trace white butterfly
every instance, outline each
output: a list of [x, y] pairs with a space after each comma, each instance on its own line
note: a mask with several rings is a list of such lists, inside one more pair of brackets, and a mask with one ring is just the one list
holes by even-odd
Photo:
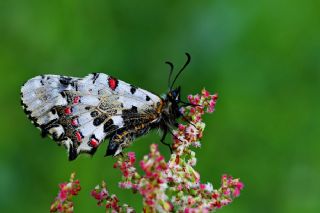
[[[180, 100], [180, 87], [172, 89], [176, 79], [190, 61], [190, 57], [187, 53], [188, 59], [185, 65], [179, 72], [170, 87], [169, 91], [164, 98], [162, 98], [152, 93], [129, 84], [108, 75], [101, 73], [90, 74], [83, 78], [70, 77], [55, 75], [47, 75], [37, 76], [27, 81], [21, 88], [21, 103], [26, 113], [30, 119], [42, 132], [43, 136], [48, 135], [52, 137], [59, 145], [64, 145], [68, 151], [69, 155], [69, 160], [73, 160], [81, 153], [85, 153], [94, 154], [98, 147], [105, 138], [111, 138], [105, 155], [117, 155], [121, 153], [123, 148], [127, 147], [134, 139], [145, 134], [154, 128], [158, 128], [162, 129], [164, 133], [161, 141], [163, 143], [168, 130], [172, 125], [176, 125], [176, 119], [181, 116], [179, 103], [185, 103]], [[171, 66], [170, 77], [173, 69], [172, 63], [168, 62]]]

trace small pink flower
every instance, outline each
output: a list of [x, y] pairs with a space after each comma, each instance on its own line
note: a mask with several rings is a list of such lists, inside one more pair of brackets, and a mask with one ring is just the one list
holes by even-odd
[[59, 188], [60, 190], [57, 197], [55, 199], [50, 208], [50, 212], [67, 212], [72, 213], [73, 211], [73, 203], [72, 199], [74, 195], [75, 197], [79, 192], [81, 190], [80, 183], [78, 180], [74, 180], [75, 176], [75, 173], [72, 173], [70, 179], [71, 180], [67, 183], [63, 183], [59, 185]]
[[63, 190], [62, 189], [59, 193], [58, 198], [63, 202], [67, 197], [67, 191]]
[[205, 190], [206, 187], [205, 184], [200, 184], [200, 188], [201, 190]]
[[202, 93], [202, 95], [206, 98], [210, 96], [210, 94], [207, 90], [203, 89], [201, 93]]
[[235, 185], [239, 190], [242, 190], [244, 188], [244, 184], [241, 182], [237, 181]]
[[162, 156], [158, 156], [160, 157], [157, 157], [156, 161], [159, 162], [163, 161], [164, 159], [164, 157]]
[[238, 197], [240, 194], [240, 189], [239, 188], [235, 188], [233, 194], [234, 197]]
[[179, 124], [178, 127], [179, 130], [181, 131], [185, 130], [185, 126], [181, 124]]
[[128, 156], [131, 164], [133, 164], [135, 162], [136, 158], [135, 157], [135, 153], [133, 152], [128, 152]]
[[106, 187], [105, 181], [104, 183], [103, 181], [101, 185], [97, 185], [94, 190], [91, 191], [91, 196], [99, 202], [97, 202], [98, 206], [102, 206], [103, 202], [107, 210], [112, 210], [112, 212], [134, 212], [134, 211], [131, 207], [126, 204], [121, 205], [119, 204], [119, 200], [116, 195], [112, 194], [113, 195], [109, 195], [109, 193]]

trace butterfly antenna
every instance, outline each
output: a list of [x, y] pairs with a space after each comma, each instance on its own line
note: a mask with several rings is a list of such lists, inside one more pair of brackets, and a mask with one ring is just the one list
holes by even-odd
[[170, 66], [169, 76], [168, 81], [168, 87], [170, 87], [171, 77], [174, 69], [174, 65], [170, 62], [168, 61], [164, 62]]
[[187, 60], [183, 67], [180, 69], [173, 82], [171, 85], [170, 90], [172, 90], [172, 86], [173, 87], [175, 82], [179, 76], [186, 67], [190, 62], [191, 61], [191, 57], [189, 53], [185, 53], [187, 57]]

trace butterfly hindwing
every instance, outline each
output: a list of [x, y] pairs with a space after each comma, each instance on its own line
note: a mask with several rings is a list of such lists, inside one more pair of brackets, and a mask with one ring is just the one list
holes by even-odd
[[60, 144], [64, 145], [68, 149], [70, 161], [74, 159], [81, 153], [88, 153], [93, 154], [104, 139], [110, 137], [111, 139], [110, 143], [117, 141], [117, 150], [108, 148], [110, 154], [114, 154], [135, 138], [145, 133], [150, 129], [148, 125], [158, 119], [158, 110], [161, 100], [159, 97], [147, 91], [138, 88], [112, 77], [102, 73], [94, 73], [82, 78], [78, 78], [54, 75], [46, 75], [34, 77], [24, 84], [21, 90], [21, 94], [22, 104], [26, 112], [35, 125], [42, 130], [43, 135], [49, 135]]

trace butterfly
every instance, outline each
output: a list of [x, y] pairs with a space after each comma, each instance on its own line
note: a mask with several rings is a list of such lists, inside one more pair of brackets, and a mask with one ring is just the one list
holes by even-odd
[[191, 60], [190, 55], [186, 53], [187, 61], [177, 74], [171, 83], [171, 78], [174, 68], [172, 62], [165, 62], [171, 67], [168, 82], [169, 91], [162, 97], [127, 83], [109, 75], [102, 73], [93, 73], [81, 78], [56, 75], [45, 75], [37, 76], [27, 81], [21, 88], [21, 103], [24, 110], [31, 122], [41, 130], [43, 136], [48, 135], [57, 142], [58, 145], [62, 145], [67, 149], [70, 161], [76, 159], [79, 154], [86, 153], [93, 155], [102, 142], [108, 138], [109, 142], [106, 152], [106, 156], [117, 156], [137, 138], [143, 136], [153, 129], [161, 129], [163, 133], [162, 137], [160, 141], [170, 147], [170, 145], [164, 142], [166, 136], [171, 128], [178, 125], [177, 119], [184, 115], [180, 112], [182, 105], [189, 104], [180, 100], [180, 86], [173, 88], [175, 83], [179, 76]]

